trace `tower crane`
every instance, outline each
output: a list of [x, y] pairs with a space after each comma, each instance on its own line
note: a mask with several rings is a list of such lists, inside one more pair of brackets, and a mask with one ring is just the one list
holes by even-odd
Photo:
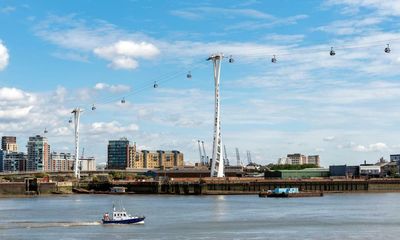
[[227, 156], [226, 147], [227, 146], [223, 145], [224, 147], [224, 162], [225, 166], [229, 166], [229, 160]]
[[241, 160], [240, 159], [240, 155], [239, 150], [236, 146], [235, 152], [236, 151], [237, 166], [242, 166]]

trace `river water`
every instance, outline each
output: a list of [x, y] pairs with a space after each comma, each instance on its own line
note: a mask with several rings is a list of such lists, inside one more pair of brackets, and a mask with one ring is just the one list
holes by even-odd
[[[0, 240], [25, 239], [69, 239], [184, 239], [400, 239], [400, 193], [366, 193], [364, 194], [332, 194], [319, 198], [268, 199], [255, 196], [182, 196], [160, 195], [85, 195], [45, 196], [29, 198], [0, 198]], [[122, 225], [116, 226], [102, 225], [99, 221], [105, 211], [110, 211], [113, 202], [122, 204], [128, 212], [147, 216], [145, 225]]]

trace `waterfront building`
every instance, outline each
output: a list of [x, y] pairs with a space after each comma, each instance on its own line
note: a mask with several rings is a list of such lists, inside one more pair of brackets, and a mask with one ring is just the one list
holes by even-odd
[[360, 165], [360, 176], [371, 177], [380, 177], [381, 175], [381, 171], [382, 169], [380, 165], [367, 164], [365, 163]]
[[295, 170], [286, 170], [266, 171], [264, 175], [266, 179], [267, 178], [271, 178], [288, 179], [295, 179], [314, 178], [318, 178], [329, 177], [329, 169], [323, 168], [305, 168], [307, 169]]
[[96, 171], [96, 165], [95, 158], [93, 157], [87, 157], [85, 158], [80, 158], [80, 171]]
[[134, 147], [130, 147], [130, 152], [129, 156], [130, 156], [129, 162], [132, 162], [128, 168], [139, 169], [145, 168], [146, 169], [165, 168], [184, 167], [184, 158], [183, 153], [176, 150], [168, 151], [161, 150], [153, 151], [146, 150], [136, 151]]
[[294, 165], [299, 165], [306, 164], [307, 162], [307, 158], [306, 156], [299, 153], [296, 153], [292, 154], [288, 154], [287, 157], [289, 160], [287, 161], [291, 163], [288, 163]]
[[395, 162], [400, 162], [400, 154], [394, 154], [390, 155], [390, 161]]
[[50, 154], [50, 146], [46, 137], [38, 135], [32, 137], [31, 138], [30, 136], [27, 144], [27, 152], [28, 156], [27, 163], [27, 171], [48, 171], [51, 169]]
[[2, 150], [10, 152], [17, 152], [18, 150], [16, 141], [16, 137], [14, 136], [2, 136]]
[[318, 155], [309, 155], [307, 158], [307, 164], [313, 164], [317, 166], [320, 166], [320, 156]]
[[3, 157], [2, 155], [3, 163], [3, 171], [6, 172], [19, 172], [26, 171], [27, 157], [26, 153], [20, 152], [9, 152], [3, 151]]
[[6, 153], [6, 151], [2, 150], [0, 150], [0, 172], [3, 172], [4, 170], [4, 162], [3, 160]]
[[128, 167], [129, 157], [129, 142], [126, 138], [122, 138], [118, 140], [110, 140], [108, 145], [107, 164], [107, 169], [125, 169]]
[[356, 178], [360, 176], [360, 167], [358, 166], [337, 165], [332, 165], [330, 166], [329, 167], [329, 172], [331, 177], [339, 177], [352, 178]]
[[294, 165], [313, 164], [317, 166], [320, 166], [320, 156], [318, 155], [312, 155], [306, 156], [302, 154], [298, 153], [293, 153], [295, 154], [287, 154], [287, 157], [283, 157], [278, 159], [278, 164], [281, 165], [285, 164]]
[[150, 169], [165, 168], [184, 167], [184, 158], [183, 153], [176, 150], [169, 151], [161, 150], [154, 151], [144, 150], [137, 150], [135, 142], [134, 145], [130, 145], [129, 141], [125, 138], [118, 140], [110, 140], [108, 147], [108, 162], [107, 169]]
[[51, 154], [51, 158], [49, 171], [58, 172], [68, 171], [72, 171], [73, 169], [74, 164], [75, 156], [70, 153], [62, 153], [52, 152]]

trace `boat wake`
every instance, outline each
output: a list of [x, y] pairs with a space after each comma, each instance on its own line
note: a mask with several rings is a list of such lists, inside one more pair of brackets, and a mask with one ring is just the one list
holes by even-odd
[[26, 228], [40, 228], [59, 227], [71, 227], [88, 226], [92, 226], [101, 225], [101, 222], [97, 221], [93, 222], [48, 222], [28, 221], [20, 221], [16, 222], [9, 222], [4, 224], [0, 224], [0, 229], [5, 229]]

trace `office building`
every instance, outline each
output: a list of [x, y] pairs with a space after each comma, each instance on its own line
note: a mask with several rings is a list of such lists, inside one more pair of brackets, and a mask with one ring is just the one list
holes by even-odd
[[107, 162], [107, 169], [125, 169], [128, 167], [129, 157], [129, 142], [130, 141], [125, 138], [121, 138], [120, 140], [110, 140], [108, 145]]

